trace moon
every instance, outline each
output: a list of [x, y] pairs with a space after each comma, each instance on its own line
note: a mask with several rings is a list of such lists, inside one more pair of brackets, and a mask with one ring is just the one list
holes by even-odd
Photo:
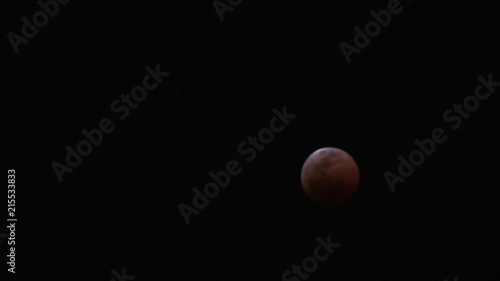
[[315, 151], [307, 158], [302, 167], [301, 176], [301, 181], [304, 191], [311, 200], [321, 205], [331, 207], [337, 206], [345, 203], [351, 199], [357, 191], [360, 179], [358, 166], [353, 158], [346, 151], [333, 147], [325, 147]]

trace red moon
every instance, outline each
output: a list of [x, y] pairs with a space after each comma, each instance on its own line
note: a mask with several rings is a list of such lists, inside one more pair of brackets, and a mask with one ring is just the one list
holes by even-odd
[[359, 181], [359, 170], [357, 165], [353, 158], [346, 152], [338, 148], [328, 147], [316, 150], [308, 157], [303, 165], [301, 173], [301, 181], [304, 191], [311, 200], [321, 205], [332, 207], [342, 204], [350, 200], [358, 189]]

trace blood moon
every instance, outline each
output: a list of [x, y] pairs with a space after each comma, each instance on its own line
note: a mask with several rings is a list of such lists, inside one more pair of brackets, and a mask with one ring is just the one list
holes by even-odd
[[311, 200], [321, 205], [332, 207], [345, 203], [351, 199], [357, 190], [359, 183], [359, 170], [357, 165], [353, 158], [346, 152], [338, 148], [330, 147], [326, 147], [317, 150], [308, 157], [303, 165], [301, 173], [301, 181], [304, 191]]

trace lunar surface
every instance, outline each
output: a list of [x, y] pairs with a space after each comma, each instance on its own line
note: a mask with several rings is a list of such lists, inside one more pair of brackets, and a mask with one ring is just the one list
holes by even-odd
[[319, 204], [332, 207], [345, 203], [351, 199], [357, 190], [359, 182], [359, 170], [357, 165], [353, 158], [347, 153], [339, 148], [327, 147], [316, 150], [308, 157], [303, 165], [301, 173], [301, 182], [305, 192], [310, 199]]

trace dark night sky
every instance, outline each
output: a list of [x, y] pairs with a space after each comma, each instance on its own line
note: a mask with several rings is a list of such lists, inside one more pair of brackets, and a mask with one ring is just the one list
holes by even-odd
[[[22, 16], [30, 17], [41, 8], [33, 1], [18, 1], [2, 9], [4, 44], [1, 90], [4, 98], [1, 114], [6, 127], [1, 156], [4, 169], [16, 169], [17, 239], [15, 276], [9, 273], [6, 280], [111, 280], [112, 268], [136, 276], [135, 280], [281, 280], [284, 272], [313, 254], [319, 236], [342, 244], [307, 280], [443, 281], [458, 276], [458, 280], [500, 280], [498, 182], [499, 90], [486, 100], [455, 131], [443, 118], [443, 113], [475, 92], [479, 75], [500, 81], [497, 43], [498, 17], [491, 4], [401, 2], [404, 9], [348, 64], [338, 45], [343, 41], [352, 45], [356, 26], [362, 28], [373, 19], [369, 12], [387, 8], [388, 1], [243, 1], [221, 22], [210, 1], [170, 1], [85, 3], [77, 0], [60, 7], [59, 13], [15, 54], [6, 35], [10, 32], [21, 34]], [[330, 209], [313, 204], [305, 195], [300, 184], [300, 169], [308, 155], [320, 147], [339, 147], [352, 155], [360, 167], [361, 179], [358, 194], [346, 205]], [[178, 209], [180, 202], [192, 206], [193, 188], [201, 188], [210, 181], [209, 172], [223, 170], [230, 159], [240, 162], [242, 173], [230, 178], [230, 184], [186, 225]], [[416, 147], [413, 140], [429, 138], [434, 128], [442, 128], [448, 137], [392, 194], [383, 172], [397, 172], [399, 154], [407, 157]], [[80, 131], [95, 129], [102, 118], [110, 118], [116, 128], [59, 183], [50, 163], [65, 162], [66, 144], [74, 148], [84, 137]], [[146, 66], [157, 66], [169, 74], [123, 121], [111, 109], [112, 102], [142, 83]], [[284, 109], [297, 116], [250, 162], [238, 150], [239, 144], [269, 125], [274, 111]], [[4, 241], [0, 245], [3, 275], [8, 245]]]

